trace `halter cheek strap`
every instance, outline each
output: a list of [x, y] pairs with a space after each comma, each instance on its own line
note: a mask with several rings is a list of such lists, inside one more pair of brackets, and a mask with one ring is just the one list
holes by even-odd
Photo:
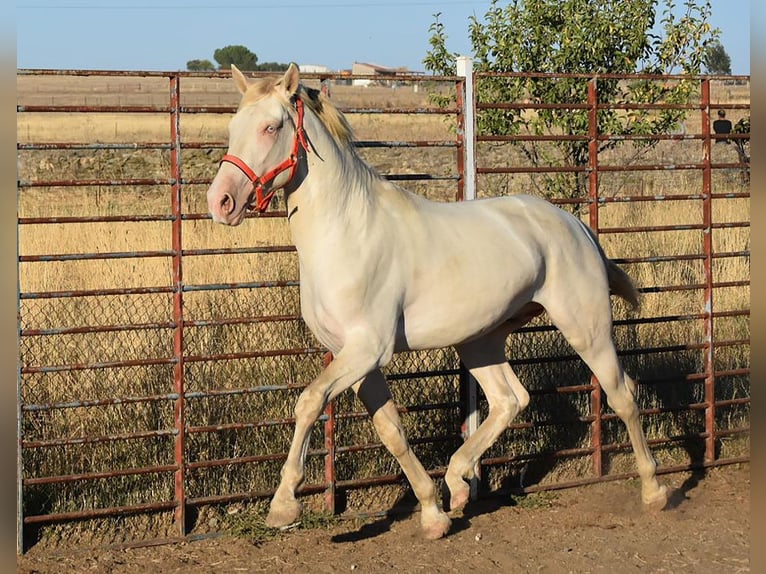
[[220, 163], [231, 163], [240, 169], [252, 183], [256, 195], [255, 202], [249, 207], [259, 213], [265, 212], [268, 208], [273, 197], [278, 188], [270, 188], [267, 193], [264, 188], [269, 184], [280, 174], [289, 169], [290, 173], [286, 184], [293, 179], [299, 160], [299, 154], [301, 146], [306, 152], [310, 152], [303, 125], [304, 105], [300, 98], [296, 98], [295, 103], [296, 112], [295, 133], [292, 150], [289, 157], [260, 177], [240, 158], [231, 154], [227, 154], [223, 156]]

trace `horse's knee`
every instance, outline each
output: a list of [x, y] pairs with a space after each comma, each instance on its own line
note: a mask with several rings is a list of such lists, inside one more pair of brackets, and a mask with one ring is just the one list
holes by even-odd
[[393, 456], [399, 459], [407, 454], [410, 449], [404, 430], [398, 417], [398, 413], [389, 413], [390, 409], [396, 409], [390, 401], [382, 408], [377, 411], [373, 416], [373, 423], [383, 444]]
[[383, 444], [395, 458], [400, 459], [408, 453], [410, 449], [408, 442], [402, 428], [389, 428], [379, 431], [379, 435]]
[[308, 417], [313, 419], [317, 418], [324, 408], [326, 399], [324, 394], [308, 385], [300, 394], [295, 404], [294, 413], [296, 419], [300, 419], [304, 417]]
[[607, 394], [607, 402], [611, 409], [623, 420], [628, 420], [638, 415], [638, 407], [629, 388], [626, 386], [616, 390], [610, 394]]

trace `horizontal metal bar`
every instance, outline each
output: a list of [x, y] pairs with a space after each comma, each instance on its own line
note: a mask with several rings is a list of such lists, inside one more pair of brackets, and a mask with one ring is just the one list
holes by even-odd
[[74, 261], [99, 260], [134, 259], [144, 258], [169, 257], [177, 255], [173, 250], [161, 250], [159, 251], [114, 252], [77, 253], [59, 254], [31, 255], [20, 255], [18, 259], [20, 263], [35, 262]]
[[65, 522], [91, 518], [112, 517], [122, 515], [153, 512], [171, 510], [176, 507], [176, 502], [172, 501], [160, 502], [111, 507], [62, 513], [54, 513], [38, 515], [33, 515], [25, 514], [23, 521], [24, 524], [33, 524]]
[[[657, 202], [674, 201], [692, 201], [703, 200], [707, 197], [703, 194], [674, 194], [670, 195], [658, 194], [650, 195], [631, 195], [599, 196], [594, 202], [598, 204], [621, 203]], [[593, 203], [593, 200], [589, 198], [582, 198], [585, 203]]]
[[171, 178], [125, 178], [126, 179], [103, 180], [90, 179], [78, 180], [74, 179], [68, 180], [37, 180], [33, 181], [21, 180], [17, 181], [17, 187], [22, 188], [57, 187], [109, 187], [132, 186], [155, 186], [159, 185], [168, 186], [175, 184], [175, 180]]
[[343, 114], [376, 115], [453, 115], [458, 112], [457, 108], [420, 107], [416, 108], [408, 107], [396, 107], [384, 108], [364, 107], [338, 106], [338, 108]]
[[66, 327], [61, 327], [41, 329], [35, 329], [25, 328], [20, 330], [20, 337], [64, 335], [115, 332], [138, 331], [168, 329], [175, 328], [175, 323], [171, 322], [159, 322], [155, 323], [125, 324], [90, 325], [88, 326]]
[[293, 253], [297, 251], [295, 247], [291, 245], [283, 246], [279, 245], [273, 246], [260, 246], [236, 248], [218, 248], [196, 249], [186, 249], [182, 251], [182, 256], [228, 255], [231, 254], [260, 254], [283, 253]]
[[452, 140], [400, 140], [390, 141], [376, 140], [372, 141], [366, 140], [358, 140], [353, 142], [354, 147], [359, 148], [437, 148], [441, 147], [448, 148], [454, 148], [458, 145], [456, 141]]
[[297, 321], [303, 321], [301, 315], [297, 314], [286, 314], [284, 315], [252, 316], [248, 317], [216, 318], [218, 319], [188, 319], [183, 322], [186, 328], [196, 327], [202, 328], [216, 326], [245, 325], [267, 323], [275, 323]]
[[174, 110], [168, 106], [147, 106], [125, 105], [21, 105], [17, 105], [16, 109], [17, 113], [65, 113], [69, 114], [76, 113], [109, 113], [166, 114]]
[[[344, 480], [336, 480], [336, 490], [347, 490], [355, 488], [366, 488], [396, 484], [404, 484], [407, 480], [406, 476], [402, 473], [392, 474], [360, 479]], [[430, 478], [435, 479], [443, 478], [447, 470], [443, 468], [437, 468], [425, 471]]]
[[64, 365], [38, 366], [23, 366], [20, 370], [21, 374], [32, 374], [62, 372], [103, 369], [142, 366], [170, 365], [176, 363], [178, 359], [172, 358], [137, 359], [116, 361], [109, 361]]
[[174, 429], [163, 430], [143, 431], [132, 433], [98, 436], [93, 436], [74, 438], [53, 439], [41, 440], [26, 440], [21, 443], [23, 448], [32, 449], [95, 444], [136, 440], [155, 438], [172, 437], [178, 432]]
[[414, 373], [405, 372], [403, 373], [390, 372], [386, 373], [386, 379], [390, 382], [415, 379], [422, 378], [441, 377], [458, 376], [461, 372], [459, 368], [455, 368], [451, 369], [434, 369], [420, 370]]
[[716, 193], [711, 193], [710, 196], [713, 199], [727, 199], [746, 198], [750, 198], [751, 196], [750, 192], [718, 192]]
[[[353, 454], [361, 452], [367, 452], [373, 450], [378, 450], [385, 449], [385, 446], [379, 442], [364, 444], [357, 444], [345, 446], [339, 445], [334, 448], [337, 455], [349, 454]], [[415, 446], [456, 441], [462, 440], [461, 435], [457, 434], [442, 435], [425, 437], [420, 437], [409, 439], [408, 443]]]
[[683, 231], [702, 230], [706, 228], [704, 224], [687, 223], [689, 224], [658, 225], [627, 227], [603, 227], [599, 228], [599, 234], [643, 233], [652, 232], [662, 232]]
[[144, 222], [167, 221], [173, 221], [175, 216], [169, 215], [115, 215], [111, 216], [72, 216], [50, 217], [24, 217], [17, 220], [19, 225], [58, 224], [93, 223], [112, 222]]
[[183, 285], [183, 291], [188, 292], [213, 291], [247, 289], [262, 289], [284, 287], [295, 287], [299, 286], [299, 280], [294, 280], [268, 281], [231, 283], [209, 284]]
[[[189, 391], [185, 394], [185, 398], [191, 401], [198, 399], [228, 397], [259, 394], [303, 389], [308, 385], [305, 383], [285, 383], [283, 384], [263, 385], [256, 387], [211, 390], [203, 391]], [[196, 428], [203, 429], [207, 429], [207, 427], [190, 427], [189, 432], [196, 432]], [[200, 430], [200, 432], [209, 432], [206, 430]], [[216, 429], [220, 425], [214, 425]], [[257, 425], [259, 423], [252, 423]], [[268, 424], [265, 426], [272, 426]]]
[[[216, 495], [201, 497], [187, 497], [186, 504], [192, 507], [197, 507], [214, 504], [225, 504], [260, 499], [270, 498], [276, 493], [274, 489], [259, 491], [253, 491], [245, 493], [237, 493], [225, 495]], [[303, 495], [322, 493], [327, 490], [327, 484], [305, 484], [298, 488], [298, 494]]]
[[524, 166], [492, 167], [477, 167], [475, 172], [479, 175], [494, 174], [538, 173], [584, 173], [589, 170], [588, 166], [583, 165], [565, 166], [532, 166], [526, 165]]
[[210, 362], [224, 360], [231, 360], [261, 358], [324, 354], [327, 350], [320, 348], [313, 348], [308, 347], [304, 348], [281, 349], [273, 350], [256, 351], [203, 355], [198, 355], [186, 356], [184, 360], [186, 363], [203, 362]]
[[[397, 406], [397, 412], [401, 415], [452, 409], [460, 407], [460, 402], [456, 401], [445, 402]], [[336, 420], [357, 420], [370, 418], [370, 414], [366, 411], [336, 412], [335, 416]]]
[[94, 150], [98, 151], [103, 150], [169, 150], [172, 146], [167, 143], [141, 142], [127, 143], [90, 143], [68, 142], [53, 142], [51, 143], [17, 143], [17, 150], [22, 151], [72, 150]]
[[158, 466], [127, 469], [121, 469], [105, 472], [95, 472], [69, 475], [51, 476], [32, 478], [24, 478], [23, 483], [27, 486], [65, 483], [74, 482], [82, 482], [99, 480], [122, 477], [135, 476], [173, 472], [177, 470], [177, 465], [166, 465], [164, 466]]
[[410, 174], [381, 174], [383, 178], [389, 181], [457, 181], [460, 177], [457, 175], [451, 175], [441, 176], [425, 173], [414, 173]]
[[22, 412], [41, 412], [64, 409], [85, 408], [111, 406], [129, 404], [135, 404], [176, 400], [178, 396], [177, 392], [164, 394], [135, 397], [119, 397], [99, 399], [86, 399], [45, 404], [21, 404]]
[[528, 141], [532, 142], [561, 141], [587, 141], [591, 138], [586, 134], [581, 135], [559, 134], [542, 135], [530, 134], [515, 134], [511, 135], [478, 135], [475, 140], [479, 143], [486, 142], [491, 143], [514, 142], [524, 142]]
[[[186, 464], [186, 469], [193, 470], [215, 468], [223, 466], [233, 466], [257, 463], [283, 461], [287, 458], [287, 453], [278, 453], [274, 454], [258, 455], [243, 457], [236, 457], [232, 458], [190, 462]], [[307, 457], [323, 456], [327, 454], [326, 449], [318, 449], [307, 451]]]
[[176, 290], [168, 285], [163, 287], [142, 287], [130, 288], [96, 289], [73, 290], [61, 291], [23, 292], [19, 294], [20, 299], [24, 300], [35, 299], [50, 299], [99, 296], [98, 297], [117, 295], [134, 295], [153, 294], [172, 293]]

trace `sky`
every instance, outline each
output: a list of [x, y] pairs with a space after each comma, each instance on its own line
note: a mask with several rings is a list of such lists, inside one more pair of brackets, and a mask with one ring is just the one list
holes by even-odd
[[[259, 62], [292, 62], [325, 66], [334, 71], [350, 68], [355, 61], [419, 71], [425, 70], [422, 62], [429, 49], [430, 28], [437, 12], [445, 28], [448, 51], [471, 55], [468, 31], [469, 17], [473, 15], [482, 20], [491, 1], [413, 0], [71, 0], [22, 0], [15, 5], [17, 68], [32, 68], [173, 71], [186, 69], [186, 62], [193, 59], [213, 60], [214, 50], [229, 45], [243, 45], [256, 54]], [[743, 0], [712, 0], [711, 24], [721, 30], [720, 40], [731, 59], [732, 74], [750, 74], [751, 2]], [[676, 0], [677, 5], [683, 6], [683, 0]]]

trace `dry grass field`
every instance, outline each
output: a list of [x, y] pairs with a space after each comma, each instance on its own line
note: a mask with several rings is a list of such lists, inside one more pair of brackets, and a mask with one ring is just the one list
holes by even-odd
[[[52, 369], [22, 375], [22, 403], [40, 407], [23, 412], [24, 440], [45, 442], [45, 447], [25, 450], [23, 468], [27, 477], [56, 476], [173, 464], [172, 307], [171, 293], [23, 298], [20, 313], [22, 329], [48, 331], [22, 337], [21, 359], [23, 367], [56, 367], [87, 364], [92, 368]], [[173, 286], [170, 196], [169, 112], [116, 113], [66, 112], [19, 112], [16, 133], [20, 144], [84, 143], [71, 149], [19, 150], [19, 178], [22, 182], [96, 180], [100, 185], [21, 186], [18, 204], [19, 218], [108, 218], [122, 215], [137, 221], [28, 222], [19, 226], [20, 256], [64, 256], [20, 263], [21, 293], [41, 293]], [[247, 426], [251, 422], [289, 418], [298, 387], [308, 383], [322, 365], [318, 346], [299, 318], [297, 261], [294, 252], [189, 255], [184, 258], [185, 312], [185, 355], [202, 359], [186, 363], [187, 416], [189, 461], [200, 462], [283, 453], [290, 435], [289, 425]], [[599, 210], [601, 240], [610, 258], [655, 258], [625, 267], [645, 291], [640, 312], [631, 313], [616, 301], [616, 336], [629, 371], [643, 381], [638, 397], [642, 408], [658, 410], [644, 418], [651, 439], [678, 438], [657, 448], [659, 462], [670, 466], [700, 461], [704, 410], [677, 408], [704, 403], [704, 354], [703, 291], [691, 287], [705, 282], [703, 259], [702, 200], [671, 197], [702, 193], [700, 172], [664, 170], [602, 175], [605, 196], [662, 196], [664, 200], [604, 204]], [[586, 448], [590, 441], [588, 392], [552, 393], [556, 386], [587, 384], [589, 376], [564, 341], [541, 320], [533, 331], [513, 339], [508, 348], [521, 378], [536, 395], [521, 427], [504, 437], [487, 456], [497, 457]], [[427, 468], [441, 467], [459, 441], [457, 358], [449, 351], [399, 356], [390, 367], [394, 392], [401, 405], [445, 404], [429, 411], [411, 408], [404, 421]], [[20, 106], [168, 106], [168, 83], [166, 78], [18, 77]], [[29, 513], [62, 512], [173, 499], [173, 474], [153, 473], [30, 487], [25, 502]], [[715, 311], [749, 310], [749, 226], [749, 197], [714, 199], [713, 221], [724, 225], [713, 231], [714, 251], [737, 255], [713, 259]], [[721, 371], [715, 399], [732, 402], [716, 411], [719, 428], [732, 429], [749, 425], [749, 377], [735, 372], [749, 367], [749, 315], [734, 314], [715, 320], [715, 369]], [[183, 179], [183, 214], [205, 214], [205, 180], [213, 177], [225, 143], [228, 114], [197, 112], [181, 115]], [[438, 179], [403, 181], [404, 186], [439, 201], [455, 198], [457, 172], [454, 146], [426, 147], [362, 147], [361, 154], [383, 174], [435, 174]], [[286, 221], [280, 217], [252, 218], [234, 230], [192, 216], [182, 224], [183, 249], [287, 247], [290, 243]], [[452, 143], [455, 123], [450, 114], [349, 113], [360, 142], [412, 140]], [[188, 472], [189, 497], [266, 490], [276, 486], [279, 460], [256, 464], [198, 466]], [[548, 485], [590, 473], [592, 462], [588, 454], [577, 454], [557, 461], [529, 458], [487, 469], [487, 485], [495, 490], [518, 480]], [[426, 108], [428, 89], [332, 86], [332, 98], [342, 108]], [[236, 107], [238, 97], [229, 80], [182, 78], [181, 105]], [[342, 481], [397, 473], [393, 460], [377, 449], [337, 454], [338, 477]], [[662, 142], [642, 159], [672, 165], [699, 162], [699, 141]], [[480, 177], [480, 197], [540, 189], [532, 174]], [[376, 443], [370, 423], [351, 415], [337, 423], [338, 444]], [[400, 484], [363, 496], [347, 492], [348, 508], [388, 507], [402, 495]], [[479, 146], [480, 165], [512, 165], [523, 160], [516, 149], [511, 144]], [[713, 173], [713, 193], [741, 194], [748, 191], [733, 168]], [[749, 103], [749, 86], [716, 86], [712, 100], [732, 104]], [[734, 433], [719, 440], [720, 456], [733, 457], [749, 452], [749, 439]], [[618, 449], [605, 454], [607, 472], [632, 472], [632, 460]], [[625, 443], [624, 431], [612, 420], [604, 421], [605, 443]], [[143, 528], [161, 536], [164, 522], [138, 523], [129, 518], [120, 523], [126, 530]], [[310, 459], [307, 484], [323, 482], [322, 456]], [[214, 507], [199, 528], [219, 528], [227, 511]], [[737, 162], [732, 146], [714, 146], [714, 162]], [[683, 226], [677, 230], [608, 233], [608, 229]], [[340, 412], [357, 413], [361, 407], [349, 396], [339, 403]], [[110, 185], [115, 179], [159, 179], [151, 184]], [[203, 360], [218, 353], [243, 353], [243, 357], [227, 361]], [[255, 283], [259, 286], [231, 290], [206, 287], [232, 283]], [[614, 151], [610, 162], [626, 161], [632, 150]], [[698, 132], [699, 116], [685, 122], [689, 134]], [[91, 367], [121, 361], [136, 361], [136, 365]], [[407, 376], [424, 369], [438, 372], [433, 376]], [[161, 252], [156, 255], [113, 257], [138, 252]], [[729, 116], [734, 122], [745, 110], [735, 110]], [[104, 437], [80, 446], [78, 439]], [[274, 321], [238, 321], [271, 316]], [[680, 261], [664, 260], [673, 255], [688, 256]], [[93, 525], [76, 525], [94, 535]], [[287, 348], [301, 353], [271, 354]], [[312, 449], [322, 441], [319, 428]], [[538, 359], [562, 356], [543, 364]]]

